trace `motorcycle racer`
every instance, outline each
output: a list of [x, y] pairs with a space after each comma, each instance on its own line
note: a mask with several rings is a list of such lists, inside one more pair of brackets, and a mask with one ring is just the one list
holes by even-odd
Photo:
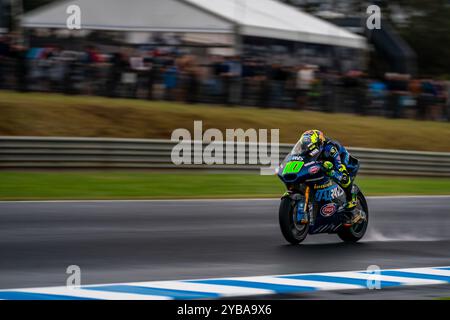
[[294, 148], [293, 153], [310, 156], [315, 158], [323, 163], [323, 166], [328, 175], [340, 185], [344, 189], [346, 196], [346, 201], [345, 208], [350, 211], [353, 211], [357, 204], [357, 195], [352, 192], [354, 179], [359, 168], [358, 160], [350, 155], [346, 148], [338, 142], [327, 137], [320, 130], [309, 130], [304, 132]]

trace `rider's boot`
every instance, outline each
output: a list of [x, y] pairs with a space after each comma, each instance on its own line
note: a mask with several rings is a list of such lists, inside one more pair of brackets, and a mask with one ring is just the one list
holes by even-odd
[[361, 217], [358, 210], [355, 210], [355, 209], [357, 205], [357, 194], [353, 192], [353, 188], [352, 183], [351, 185], [344, 189], [344, 190], [346, 194], [346, 201], [347, 201], [344, 207], [348, 213], [344, 222], [344, 226], [348, 227], [359, 221]]
[[354, 193], [350, 191], [350, 195], [347, 196], [347, 203], [345, 205], [345, 209], [352, 211], [357, 205], [357, 194]]
[[353, 180], [348, 173], [346, 167], [342, 165], [338, 172], [341, 172], [340, 183], [341, 187], [344, 189], [346, 197], [346, 201], [345, 208], [346, 210], [351, 211], [356, 207], [357, 203], [357, 198], [356, 194], [353, 193]]
[[346, 212], [343, 224], [346, 227], [350, 227], [354, 224], [359, 222], [362, 217], [359, 210], [355, 210], [357, 203], [357, 194], [353, 192], [353, 180], [348, 173], [345, 167], [343, 164], [339, 170], [342, 174], [340, 178], [339, 184], [343, 189], [345, 193], [346, 197], [346, 202], [344, 206]]

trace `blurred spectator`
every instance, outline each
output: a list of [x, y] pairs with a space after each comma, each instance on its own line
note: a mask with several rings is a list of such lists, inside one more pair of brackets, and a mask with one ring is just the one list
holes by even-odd
[[63, 56], [60, 47], [55, 47], [47, 54], [47, 59], [49, 63], [48, 75], [50, 83], [50, 90], [56, 92], [61, 92], [63, 88], [62, 86], [65, 78], [66, 70], [66, 61]]
[[189, 56], [185, 61], [183, 67], [183, 72], [185, 76], [185, 87], [184, 85], [185, 93], [185, 102], [190, 103], [197, 103], [198, 99], [200, 84], [200, 71], [198, 67], [197, 62], [194, 56]]
[[296, 77], [297, 99], [297, 106], [300, 110], [307, 106], [308, 102], [308, 95], [312, 87], [312, 85], [315, 79], [314, 70], [312, 66], [308, 65], [303, 65], [299, 67]]
[[375, 109], [377, 111], [382, 112], [385, 110], [385, 106], [387, 94], [387, 88], [384, 82], [380, 80], [372, 80], [371, 82], [370, 80], [368, 87], [369, 91], [369, 95], [371, 99], [371, 108]]
[[399, 118], [403, 116], [403, 101], [402, 97], [409, 95], [409, 84], [410, 76], [408, 75], [392, 73], [388, 73], [385, 77], [386, 77], [386, 81], [389, 95], [388, 100], [388, 114], [393, 118]]
[[446, 107], [446, 94], [447, 89], [445, 83], [442, 81], [433, 80], [433, 84], [436, 92], [435, 101], [434, 105], [432, 106], [431, 113], [431, 120], [444, 120], [445, 111]]
[[335, 112], [339, 108], [337, 99], [338, 101], [337, 89], [339, 82], [339, 76], [337, 72], [326, 70], [322, 70], [318, 76], [322, 84], [322, 88], [321, 99], [320, 103], [322, 107], [322, 111], [327, 112]]
[[153, 100], [154, 96], [153, 93], [154, 89], [154, 85], [157, 79], [157, 75], [159, 70], [158, 66], [154, 59], [150, 57], [146, 57], [145, 59], [144, 57], [144, 64], [146, 68], [147, 71], [145, 73], [146, 77], [147, 97], [148, 100]]
[[175, 96], [175, 91], [177, 87], [178, 81], [178, 68], [175, 64], [175, 60], [168, 60], [164, 68], [163, 75], [164, 83], [165, 95], [165, 99], [168, 100], [174, 100]]
[[162, 99], [192, 103], [217, 103], [229, 105], [242, 105], [320, 110], [326, 112], [347, 112], [383, 115], [398, 118], [406, 116], [434, 120], [450, 119], [450, 82], [437, 81], [429, 77], [414, 80], [408, 75], [387, 73], [384, 80], [368, 80], [365, 74], [357, 69], [343, 74], [334, 69], [305, 64], [296, 67], [258, 56], [247, 57], [233, 56], [200, 56], [172, 47], [123, 47], [108, 53], [106, 47], [100, 48], [88, 44], [83, 50], [69, 51], [56, 45], [28, 48], [15, 44], [11, 36], [0, 36], [0, 88], [7, 89], [60, 92], [67, 94], [85, 94], [148, 99]]
[[110, 64], [106, 86], [107, 86], [107, 95], [111, 97], [115, 97], [119, 96], [118, 91], [118, 85], [120, 84], [121, 80], [122, 73], [126, 70], [127, 65], [126, 58], [121, 52], [113, 52], [110, 58]]
[[10, 56], [10, 48], [8, 40], [6, 36], [0, 34], [0, 88], [4, 88], [6, 87], [4, 83], [5, 83], [6, 79], [7, 58]]
[[9, 54], [9, 45], [7, 37], [4, 35], [0, 34], [0, 57], [4, 58], [8, 56]]
[[100, 91], [98, 80], [100, 79], [100, 75], [98, 65], [102, 60], [101, 56], [96, 47], [94, 46], [87, 46], [85, 49], [85, 53], [82, 61], [84, 64], [84, 78], [87, 84], [85, 87], [86, 93], [91, 94], [98, 94]]
[[343, 78], [343, 84], [345, 89], [346, 95], [350, 104], [351, 109], [354, 113], [363, 115], [366, 114], [367, 101], [366, 96], [367, 90], [367, 86], [364, 73], [358, 70], [350, 70]]
[[445, 83], [446, 87], [446, 106], [444, 111], [444, 115], [447, 121], [450, 121], [450, 81], [446, 81]]
[[14, 60], [15, 65], [15, 69], [16, 89], [19, 91], [24, 92], [28, 91], [28, 84], [27, 77], [28, 73], [27, 54], [27, 48], [21, 45], [17, 45], [12, 48], [11, 54]]
[[270, 107], [284, 107], [283, 100], [285, 96], [286, 82], [288, 78], [288, 74], [284, 68], [278, 63], [273, 63], [269, 70], [268, 79], [270, 83]]
[[419, 119], [424, 120], [429, 119], [432, 106], [436, 103], [437, 91], [434, 85], [432, 80], [429, 78], [425, 78], [427, 79], [422, 79], [421, 84], [421, 92], [419, 96], [419, 100], [418, 115]]
[[243, 97], [244, 103], [251, 105], [255, 105], [258, 103], [257, 98], [259, 86], [258, 83], [258, 77], [257, 62], [252, 59], [247, 59], [243, 62], [242, 71], [242, 75], [243, 87], [242, 89], [243, 93]]
[[242, 66], [240, 61], [240, 57], [234, 56], [224, 62], [226, 72], [222, 74], [224, 81], [225, 87], [226, 105], [239, 105], [241, 101], [242, 93], [241, 91], [242, 87], [241, 76], [242, 78]]
[[215, 98], [221, 99], [224, 98], [224, 87], [222, 75], [227, 72], [227, 68], [224, 63], [224, 58], [221, 56], [215, 56], [211, 57], [211, 61], [212, 60], [210, 65], [211, 73], [211, 78], [209, 82], [211, 90], [211, 95]]

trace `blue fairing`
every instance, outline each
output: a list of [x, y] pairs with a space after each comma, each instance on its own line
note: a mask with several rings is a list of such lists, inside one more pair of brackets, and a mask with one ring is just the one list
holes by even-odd
[[[310, 215], [310, 226], [309, 233], [313, 234], [326, 232], [330, 233], [335, 232], [341, 224], [342, 219], [341, 215], [345, 201], [345, 194], [342, 188], [335, 182], [326, 175], [322, 167], [321, 163], [312, 159], [310, 161], [299, 156], [293, 155], [289, 155], [280, 167], [278, 172], [278, 176], [286, 185], [290, 191], [301, 185], [309, 186], [310, 194], [310, 201], [313, 205], [313, 209]], [[304, 195], [295, 199], [297, 208], [296, 217], [298, 222], [304, 218], [305, 212]], [[290, 165], [290, 162], [302, 162], [301, 170], [299, 165]]]

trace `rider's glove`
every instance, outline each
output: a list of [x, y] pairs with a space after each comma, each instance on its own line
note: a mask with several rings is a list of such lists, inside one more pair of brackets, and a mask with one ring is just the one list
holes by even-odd
[[333, 178], [334, 177], [336, 173], [334, 169], [334, 167], [332, 163], [328, 161], [325, 161], [323, 164], [324, 172], [325, 170], [326, 175]]
[[332, 163], [329, 161], [325, 161], [323, 164], [323, 166], [325, 170], [326, 171], [328, 172], [333, 170], [333, 163]]

